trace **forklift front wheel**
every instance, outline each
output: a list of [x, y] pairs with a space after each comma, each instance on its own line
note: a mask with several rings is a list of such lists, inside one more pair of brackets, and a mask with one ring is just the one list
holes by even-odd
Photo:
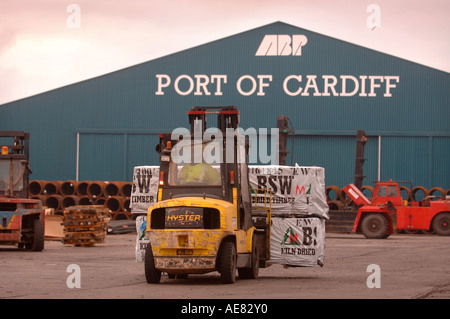
[[222, 283], [227, 284], [234, 283], [236, 278], [236, 268], [237, 258], [236, 249], [234, 243], [230, 241], [224, 242], [220, 251], [221, 252], [220, 257], [220, 269], [221, 279]]
[[244, 279], [257, 279], [259, 274], [259, 258], [256, 241], [256, 237], [257, 236], [253, 235], [252, 246], [252, 252], [251, 267], [249, 268], [242, 268], [238, 269], [239, 277], [239, 278]]
[[45, 237], [44, 230], [44, 225], [43, 221], [39, 219], [35, 219], [33, 222], [33, 231], [32, 236], [30, 242], [29, 242], [25, 244], [25, 248], [28, 250], [37, 251], [42, 251], [44, 248], [44, 241]]
[[361, 226], [361, 230], [363, 234], [366, 238], [375, 239], [379, 239], [389, 237], [387, 236], [388, 228], [388, 223], [385, 217], [381, 214], [368, 214], [363, 218]]
[[145, 267], [145, 275], [147, 283], [159, 283], [161, 278], [161, 271], [157, 270], [155, 267], [154, 257], [152, 251], [151, 246], [152, 245], [148, 244], [147, 245], [145, 253], [145, 261], [144, 259]]

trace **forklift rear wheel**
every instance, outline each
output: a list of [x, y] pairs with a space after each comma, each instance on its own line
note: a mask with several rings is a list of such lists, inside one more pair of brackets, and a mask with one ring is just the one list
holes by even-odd
[[441, 236], [450, 236], [450, 213], [440, 213], [440, 214], [436, 216], [433, 220], [432, 226], [435, 233]]
[[220, 269], [221, 279], [222, 283], [227, 284], [234, 283], [236, 278], [236, 258], [237, 260], [236, 249], [234, 243], [229, 241], [223, 243], [220, 255]]
[[159, 283], [161, 278], [161, 271], [160, 271], [155, 268], [155, 264], [151, 246], [149, 243], [146, 248], [145, 255], [145, 275], [147, 283]]
[[386, 219], [383, 215], [379, 214], [368, 214], [363, 218], [361, 226], [361, 230], [366, 238], [375, 239], [387, 238], [388, 224]]

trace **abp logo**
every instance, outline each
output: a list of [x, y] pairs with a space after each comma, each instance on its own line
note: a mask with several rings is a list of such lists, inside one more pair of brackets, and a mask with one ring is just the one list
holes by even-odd
[[265, 35], [255, 55], [256, 56], [301, 56], [302, 52], [302, 47], [307, 44], [307, 37], [304, 35]]

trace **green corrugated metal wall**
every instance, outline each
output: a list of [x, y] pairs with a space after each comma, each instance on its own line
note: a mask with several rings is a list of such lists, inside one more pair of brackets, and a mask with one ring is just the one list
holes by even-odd
[[[77, 175], [79, 180], [131, 180], [133, 166], [159, 163], [154, 148], [160, 132], [170, 132], [173, 128], [188, 126], [186, 111], [194, 105], [236, 105], [241, 111], [241, 127], [275, 128], [277, 115], [288, 115], [295, 129], [293, 160], [288, 156], [287, 162], [303, 165], [319, 165], [326, 168], [326, 183], [342, 186], [353, 181], [356, 129], [366, 130], [370, 139], [366, 147], [367, 161], [365, 165], [366, 185], [379, 178], [410, 180], [417, 186], [450, 188], [450, 117], [449, 74], [283, 23], [278, 22], [102, 76], [0, 106], [0, 126], [2, 130], [25, 130], [31, 132], [31, 155], [32, 179], [61, 180], [75, 179]], [[302, 75], [302, 82], [288, 81], [287, 89], [293, 92], [300, 86], [305, 88], [308, 75], [316, 75], [318, 91], [324, 92], [323, 75], [333, 75], [338, 79], [342, 75], [362, 76], [366, 75], [399, 76], [399, 81], [391, 91], [392, 97], [384, 97], [386, 81], [376, 91], [377, 97], [348, 96], [313, 96], [314, 89], [309, 90], [309, 96], [289, 96], [283, 88], [283, 80], [290, 75]], [[254, 56], [265, 35], [291, 35], [304, 34], [308, 41], [302, 48], [302, 56]], [[177, 77], [184, 74], [195, 80], [195, 75], [227, 75], [227, 82], [221, 85], [222, 95], [215, 95], [217, 82], [208, 84], [209, 95], [194, 95], [196, 88], [189, 95], [180, 95], [173, 88]], [[264, 96], [239, 94], [236, 81], [243, 75], [249, 75], [258, 80], [257, 75], [272, 75], [272, 80], [264, 90]], [[164, 90], [164, 95], [157, 95], [157, 74], [170, 75], [171, 85]], [[187, 79], [181, 79], [179, 89], [186, 92], [189, 88]], [[249, 79], [242, 81], [242, 89], [247, 93], [251, 88]], [[381, 166], [378, 170], [378, 144], [381, 140]], [[342, 89], [339, 82], [335, 87], [338, 94]], [[347, 93], [354, 89], [348, 81]]]

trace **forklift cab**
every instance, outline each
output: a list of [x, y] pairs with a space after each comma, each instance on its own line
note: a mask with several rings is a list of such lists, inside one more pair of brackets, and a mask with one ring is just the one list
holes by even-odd
[[[44, 212], [41, 200], [28, 198], [28, 187], [29, 175], [31, 171], [29, 167], [29, 147], [28, 143], [30, 134], [22, 131], [0, 131], [0, 142], [2, 150], [0, 157], [0, 212], [2, 223], [0, 227], [0, 244], [15, 245], [17, 244], [19, 248], [23, 248], [36, 251], [42, 251], [44, 247]], [[13, 145], [5, 145], [4, 141], [13, 139]]]
[[27, 191], [27, 187], [29, 179], [29, 174], [31, 171], [28, 164], [29, 159], [28, 156], [28, 147], [29, 133], [13, 131], [0, 131], [0, 137], [5, 138], [14, 138], [14, 145], [2, 145], [2, 152], [0, 156], [0, 195], [10, 197], [27, 198], [28, 194]]

